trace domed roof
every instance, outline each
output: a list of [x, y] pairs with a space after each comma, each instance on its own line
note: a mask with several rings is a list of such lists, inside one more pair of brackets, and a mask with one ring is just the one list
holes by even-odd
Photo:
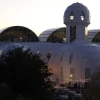
[[81, 3], [77, 3], [79, 2], [75, 3], [71, 4], [73, 5], [68, 6], [67, 10], [69, 10], [73, 8], [75, 10], [82, 9], [83, 10], [87, 10], [87, 12], [89, 12], [88, 8], [84, 5]]
[[70, 16], [74, 16], [73, 20], [74, 24], [78, 23], [76, 24], [80, 23], [78, 24], [82, 23], [80, 24], [86, 24], [86, 25], [90, 24], [90, 13], [87, 7], [81, 3], [77, 3], [79, 2], [75, 3], [71, 4], [73, 5], [68, 6], [66, 10], [65, 9], [64, 18], [64, 24], [69, 24], [73, 21], [70, 19]]

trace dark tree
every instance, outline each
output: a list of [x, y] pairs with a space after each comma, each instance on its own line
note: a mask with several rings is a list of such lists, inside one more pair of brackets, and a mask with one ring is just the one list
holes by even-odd
[[45, 61], [40, 59], [40, 58], [36, 53], [34, 56], [30, 50], [31, 49], [24, 50], [23, 47], [18, 47], [20, 48], [16, 48], [10, 51], [9, 51], [0, 57], [0, 81], [1, 87], [4, 83], [5, 85], [5, 87], [9, 88], [16, 96], [20, 95], [27, 96], [33, 96], [39, 100], [39, 99], [41, 100], [45, 98], [45, 96], [49, 96], [50, 95], [50, 91], [53, 87], [52, 83], [50, 79], [50, 77], [52, 74], [50, 70], [47, 65], [49, 65]]
[[100, 69], [99, 69], [94, 73], [93, 74], [90, 79], [87, 83], [86, 94], [89, 99], [90, 100], [100, 100]]

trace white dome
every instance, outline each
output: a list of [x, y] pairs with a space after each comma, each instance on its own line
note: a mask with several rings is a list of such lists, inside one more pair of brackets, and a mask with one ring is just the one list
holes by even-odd
[[[68, 79], [69, 75], [68, 76], [69, 70], [68, 68], [74, 68], [76, 73], [75, 74], [75, 78], [78, 79], [85, 79], [85, 69], [87, 69], [87, 68], [91, 70], [91, 74], [97, 70], [97, 69], [100, 65], [100, 51], [99, 53], [100, 49], [100, 46], [95, 44], [88, 44], [90, 43], [86, 44], [83, 44], [79, 43], [81, 44], [78, 44], [74, 45], [76, 44], [67, 45], [67, 47], [62, 48], [62, 52], [64, 52], [62, 63], [62, 65], [64, 70], [63, 74], [67, 77], [64, 77]], [[72, 62], [69, 62], [70, 61]]]
[[[72, 74], [74, 79], [72, 80], [77, 80], [82, 79], [83, 81], [86, 77], [86, 79], [90, 76], [88, 75], [92, 75], [93, 71], [94, 73], [100, 65], [100, 45], [98, 45], [90, 43], [83, 43], [79, 42], [81, 43], [72, 43], [68, 44], [64, 43], [19, 43], [18, 45], [16, 44], [11, 44], [8, 46], [6, 46], [3, 52], [7, 52], [6, 51], [8, 47], [8, 50], [19, 47], [23, 45], [26, 49], [26, 47], [31, 49], [31, 51], [35, 54], [39, 50], [41, 54], [41, 57], [43, 60], [47, 58], [47, 54], [49, 50], [51, 53], [51, 57], [48, 63], [49, 68], [51, 68], [54, 74], [52, 78], [55, 79], [58, 77], [60, 81], [60, 79], [62, 75], [65, 82], [66, 82], [71, 80], [70, 75]], [[90, 71], [90, 74], [88, 74], [86, 73]]]
[[[74, 23], [75, 25], [78, 24], [82, 24], [86, 25], [86, 26], [90, 24], [90, 13], [87, 7], [82, 4], [77, 2], [78, 3], [73, 3], [72, 5], [68, 6], [66, 10], [65, 9], [64, 18], [64, 24], [68, 25], [69, 24]], [[72, 15], [73, 18], [72, 19], [70, 18]]]

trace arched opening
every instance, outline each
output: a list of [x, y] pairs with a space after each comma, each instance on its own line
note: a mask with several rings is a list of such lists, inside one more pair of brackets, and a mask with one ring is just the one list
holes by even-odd
[[82, 12], [80, 17], [82, 21], [85, 19], [85, 15], [83, 11]]
[[76, 38], [76, 26], [72, 27], [71, 25], [70, 28], [70, 42], [73, 42]]
[[73, 10], [70, 15], [70, 20], [73, 21], [74, 19], [74, 15]]

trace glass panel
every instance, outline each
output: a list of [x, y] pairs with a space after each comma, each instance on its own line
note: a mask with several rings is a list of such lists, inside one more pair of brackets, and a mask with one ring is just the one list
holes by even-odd
[[57, 30], [52, 33], [47, 39], [48, 42], [50, 42], [57, 43], [55, 42], [63, 43], [64, 42], [63, 38], [66, 38], [66, 28], [61, 28]]
[[100, 42], [100, 32], [96, 34], [96, 35], [92, 40], [92, 42]]
[[23, 42], [21, 41], [25, 42], [30, 41], [28, 42], [35, 41], [39, 41], [39, 40], [35, 33], [30, 30], [29, 29], [17, 26], [13, 26], [15, 27], [9, 27], [11, 28], [7, 29], [0, 34], [0, 41], [7, 41], [11, 42], [9, 41], [14, 42]]

